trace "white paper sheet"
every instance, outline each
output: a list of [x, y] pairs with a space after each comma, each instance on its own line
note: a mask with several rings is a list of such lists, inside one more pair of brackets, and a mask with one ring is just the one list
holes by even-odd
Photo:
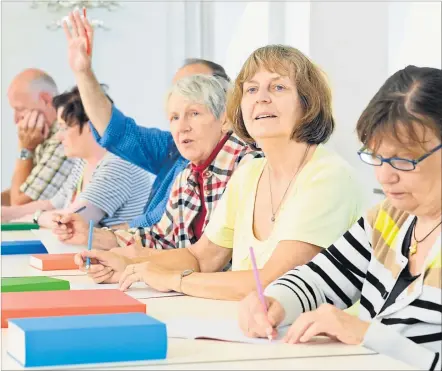
[[271, 341], [271, 342], [267, 339], [250, 338], [244, 335], [240, 328], [238, 323], [236, 320], [226, 319], [209, 319], [187, 318], [177, 318], [166, 321], [168, 337], [173, 338], [202, 339], [208, 339], [255, 344], [259, 344], [280, 343], [285, 334], [287, 333], [289, 326], [283, 327], [278, 329], [278, 338]]
[[87, 246], [79, 245], [72, 245], [66, 244], [58, 240], [58, 238], [54, 235], [50, 229], [40, 229], [38, 230], [32, 230], [32, 232], [43, 244], [47, 250], [49, 254], [72, 253], [77, 253], [87, 249]]
[[[182, 296], [182, 293], [172, 292], [168, 292], [166, 293], [160, 292], [149, 287], [142, 282], [135, 282], [129, 289], [125, 291], [128, 295], [136, 299], [141, 299], [156, 298], [176, 296]], [[119, 284], [97, 284], [93, 282], [88, 283], [80, 282], [82, 283], [70, 282], [70, 290], [86, 290], [109, 289], [119, 289]]]

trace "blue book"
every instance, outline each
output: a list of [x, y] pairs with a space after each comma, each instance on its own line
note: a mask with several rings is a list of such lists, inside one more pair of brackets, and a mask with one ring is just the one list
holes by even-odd
[[59, 366], [63, 365], [137, 361], [159, 359], [165, 359], [167, 354], [167, 332], [165, 324], [143, 313], [124, 313], [122, 314], [109, 314], [12, 319], [10, 319], [8, 333], [8, 353], [22, 365], [26, 367], [45, 366]]
[[1, 255], [25, 254], [43, 254], [48, 253], [41, 241], [37, 240], [28, 240], [26, 241], [7, 241], [1, 242]]

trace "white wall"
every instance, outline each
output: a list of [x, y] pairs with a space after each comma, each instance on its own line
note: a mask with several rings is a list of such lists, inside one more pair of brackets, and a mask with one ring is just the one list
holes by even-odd
[[[235, 77], [239, 72], [242, 66], [251, 53], [256, 49], [267, 44], [268, 44], [269, 26], [269, 2], [245, 2], [243, 3], [228, 3], [216, 4], [216, 23], [214, 45], [216, 45], [215, 56], [222, 60], [227, 72], [231, 77]], [[228, 23], [224, 20], [233, 17], [228, 14], [235, 14], [236, 18], [232, 19], [237, 22]], [[236, 27], [231, 27], [232, 23]]]
[[[244, 61], [253, 50], [268, 43], [285, 43], [298, 48], [319, 64], [328, 75], [332, 86], [337, 127], [330, 144], [356, 168], [362, 180], [370, 189], [377, 186], [372, 169], [363, 165], [356, 155], [359, 144], [354, 130], [357, 119], [370, 98], [392, 72], [409, 64], [441, 66], [441, 3], [370, 2], [251, 2], [229, 1], [219, 2], [127, 1], [119, 11], [111, 13], [104, 10], [91, 10], [88, 16], [101, 18], [111, 27], [110, 31], [97, 30], [94, 54], [94, 68], [100, 81], [107, 83], [110, 87], [109, 93], [122, 110], [136, 119], [140, 125], [167, 128], [163, 107], [163, 96], [175, 71], [186, 57], [202, 57], [223, 64], [231, 78], [235, 77]], [[16, 134], [6, 96], [7, 87], [13, 76], [26, 67], [41, 67], [53, 75], [62, 91], [75, 84], [66, 60], [66, 45], [62, 31], [48, 31], [44, 26], [57, 15], [48, 13], [44, 7], [34, 10], [29, 8], [29, 2], [2, 2], [2, 9], [2, 165], [2, 190], [9, 185], [17, 149]]]
[[[103, 19], [112, 29], [108, 31], [97, 30], [95, 39], [93, 67], [97, 74], [99, 81], [109, 84], [109, 93], [120, 109], [134, 117], [141, 125], [168, 128], [163, 109], [163, 98], [174, 72], [185, 57], [182, 38], [185, 36], [183, 18], [184, 3], [148, 2], [127, 2], [120, 10], [111, 13], [102, 9], [91, 10], [87, 15]], [[45, 70], [53, 76], [61, 91], [69, 88], [75, 83], [67, 63], [67, 50], [63, 30], [49, 31], [44, 26], [58, 15], [50, 14], [43, 5], [38, 9], [31, 9], [28, 2], [2, 2], [2, 133], [1, 137], [2, 149], [2, 190], [9, 186], [17, 150], [17, 139], [11, 111], [6, 96], [8, 86], [13, 77], [24, 68], [37, 67]]]
[[[371, 190], [377, 186], [373, 169], [361, 162], [356, 152], [360, 147], [355, 130], [357, 120], [368, 102], [388, 76], [388, 11], [388, 3], [376, 2], [360, 2], [356, 3], [342, 2], [327, 3], [323, 2], [315, 2], [311, 4], [310, 43], [310, 55], [326, 72], [330, 80], [333, 93], [334, 111], [336, 122], [336, 130], [329, 143], [334, 148], [349, 161], [358, 172], [360, 179], [372, 194]], [[371, 196], [370, 204], [376, 202], [377, 198]]]
[[391, 2], [389, 5], [389, 11], [388, 15], [389, 23], [389, 30], [388, 34], [389, 46], [389, 74], [392, 74], [398, 70], [412, 64], [419, 66], [423, 66], [441, 68], [442, 39], [441, 30], [441, 2]]

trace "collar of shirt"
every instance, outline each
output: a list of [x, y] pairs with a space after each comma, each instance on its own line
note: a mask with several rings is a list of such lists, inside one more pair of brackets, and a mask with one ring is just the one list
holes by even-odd
[[48, 137], [40, 144], [37, 147], [35, 151], [35, 155], [34, 162], [36, 163], [40, 162], [41, 158], [43, 155], [45, 151], [45, 149], [49, 148], [53, 146], [58, 146], [60, 143], [56, 135], [59, 129], [58, 121], [54, 121], [50, 128]]
[[200, 174], [202, 179], [209, 179], [212, 175], [216, 176], [219, 182], [227, 182], [231, 175], [227, 170], [231, 168], [231, 164], [232, 158], [236, 158], [238, 152], [244, 148], [244, 143], [238, 140], [232, 132], [229, 132], [222, 138], [209, 157], [204, 163], [198, 166], [191, 163], [188, 164], [187, 168], [189, 172], [187, 180], [188, 184], [194, 187], [198, 187], [198, 175]]
[[58, 131], [59, 129], [59, 125], [57, 121], [56, 121], [51, 125], [48, 138], [52, 138]]
[[212, 152], [208, 158], [200, 165], [196, 165], [192, 163], [190, 164], [192, 172], [198, 173], [202, 173], [214, 160], [221, 150], [228, 139], [232, 133], [228, 133], [221, 139]]

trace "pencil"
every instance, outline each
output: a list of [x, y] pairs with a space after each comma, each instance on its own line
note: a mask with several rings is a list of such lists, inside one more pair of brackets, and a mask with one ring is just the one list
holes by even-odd
[[[263, 291], [263, 289], [259, 278], [259, 274], [256, 262], [256, 260], [254, 252], [253, 247], [249, 248], [252, 265], [255, 280], [257, 289], [258, 296], [261, 302], [263, 309], [264, 313], [268, 314], [267, 313], [267, 307], [264, 296]], [[268, 334], [268, 339], [272, 341], [272, 338], [271, 334]]]
[[[90, 251], [92, 247], [93, 233], [94, 225], [93, 220], [90, 220], [89, 224], [89, 228], [88, 245], [88, 251]], [[89, 269], [90, 267], [90, 259], [88, 256], [86, 259], [86, 269]]]
[[[84, 206], [80, 208], [73, 212], [76, 214], [86, 209], [86, 206]], [[62, 224], [59, 220], [58, 223], [57, 221], [58, 225], [62, 225]]]

